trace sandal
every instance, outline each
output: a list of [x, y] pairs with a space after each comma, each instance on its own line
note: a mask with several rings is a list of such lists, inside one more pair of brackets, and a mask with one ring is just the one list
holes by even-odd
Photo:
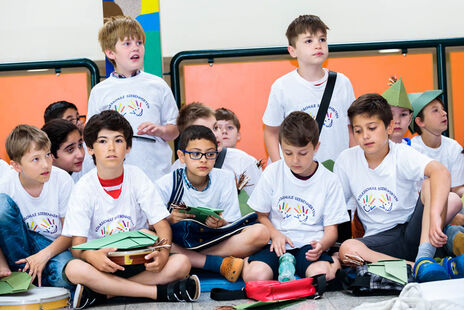
[[441, 263], [441, 264], [448, 273], [451, 279], [464, 278], [464, 254], [453, 258], [449, 257], [444, 257]]

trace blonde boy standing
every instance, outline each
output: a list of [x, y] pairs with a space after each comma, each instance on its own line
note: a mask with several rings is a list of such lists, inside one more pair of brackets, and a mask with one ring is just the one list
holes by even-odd
[[87, 120], [104, 110], [116, 110], [129, 121], [135, 134], [131, 153], [127, 156], [126, 163], [140, 167], [153, 182], [163, 175], [169, 172], [172, 158], [172, 151], [167, 142], [175, 139], [179, 135], [175, 124], [178, 112], [174, 98], [170, 89], [163, 79], [142, 71], [144, 60], [144, 51], [145, 35], [139, 23], [130, 17], [124, 16], [117, 16], [108, 20], [100, 30], [99, 35], [99, 41], [106, 56], [115, 66], [115, 70], [108, 79], [100, 83], [92, 89], [89, 99]]

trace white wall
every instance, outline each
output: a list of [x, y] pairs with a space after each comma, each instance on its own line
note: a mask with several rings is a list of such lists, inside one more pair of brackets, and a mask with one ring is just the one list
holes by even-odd
[[[329, 43], [381, 41], [464, 37], [464, 0], [447, 0], [443, 1], [429, 0], [321, 0], [317, 1], [299, 0], [160, 0], [160, 8], [163, 56], [168, 57], [185, 50], [238, 48], [281, 46], [287, 45], [284, 33], [289, 23], [298, 15], [309, 13], [319, 15], [331, 29], [329, 33]], [[97, 40], [97, 33], [103, 22], [102, 4], [100, 0], [0, 0], [0, 34], [2, 41], [0, 52], [0, 63], [11, 62], [66, 59], [86, 57], [96, 61], [105, 59]]]
[[344, 0], [322, 0], [316, 1], [302, 0], [160, 0], [160, 10], [163, 56], [168, 57], [185, 50], [240, 48], [282, 46], [288, 45], [284, 34], [288, 25], [297, 16], [303, 14], [314, 14], [319, 16], [331, 29], [328, 35], [329, 43], [364, 42], [464, 37], [464, 0], [458, 0]]
[[98, 44], [98, 31], [103, 23], [103, 13], [101, 0], [0, 0], [0, 35], [2, 42], [0, 46], [0, 63], [49, 60], [57, 60], [75, 58], [89, 58], [95, 60], [103, 60], [104, 56]]

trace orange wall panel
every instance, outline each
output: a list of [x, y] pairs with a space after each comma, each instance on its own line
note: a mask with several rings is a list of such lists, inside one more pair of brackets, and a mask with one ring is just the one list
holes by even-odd
[[[218, 64], [184, 65], [185, 97], [187, 102], [200, 101], [214, 108], [225, 107], [235, 111], [241, 123], [241, 139], [236, 147], [244, 150], [258, 159], [268, 158], [264, 146], [262, 116], [266, 107], [269, 93], [272, 83], [279, 77], [298, 67], [295, 60], [281, 60], [279, 61], [265, 61]], [[387, 83], [390, 76], [394, 75], [403, 78], [407, 92], [418, 92], [433, 88], [433, 54], [388, 55], [334, 58], [328, 59], [326, 65], [329, 69], [343, 73], [351, 80], [356, 97], [368, 92], [377, 92], [381, 93], [388, 87]]]
[[88, 90], [88, 82], [87, 73], [83, 72], [81, 73], [63, 73], [58, 76], [56, 74], [36, 75], [12, 76], [6, 76], [0, 77], [0, 91], [1, 95], [0, 104], [0, 158], [6, 160], [8, 159], [5, 148], [5, 141], [10, 131], [18, 124], [28, 124], [36, 126], [40, 128], [44, 124], [43, 118], [44, 110], [50, 103], [61, 100], [65, 100], [74, 103], [78, 108], [80, 114], [87, 114]]
[[453, 109], [454, 135], [454, 139], [458, 141], [462, 145], [464, 145], [464, 123], [462, 120], [464, 113], [464, 87], [463, 89], [464, 81], [464, 52], [450, 52], [450, 60], [451, 68], [450, 72], [451, 80], [451, 94]]

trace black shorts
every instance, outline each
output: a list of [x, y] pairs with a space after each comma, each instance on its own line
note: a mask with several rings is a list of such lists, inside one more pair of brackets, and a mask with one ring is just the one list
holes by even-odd
[[[270, 244], [268, 244], [258, 252], [252, 255], [248, 259], [249, 264], [253, 261], [260, 261], [265, 263], [272, 269], [273, 273], [273, 277], [275, 280], [278, 278], [279, 258], [274, 252], [270, 252]], [[306, 271], [308, 267], [314, 261], [309, 261], [305, 259], [305, 254], [308, 250], [312, 249], [312, 245], [307, 245], [301, 248], [287, 250], [287, 252], [295, 256], [296, 262], [296, 275], [302, 278], [306, 278]], [[334, 263], [332, 257], [325, 252], [323, 252], [317, 261], [326, 261], [330, 263]]]
[[124, 271], [118, 270], [114, 273], [113, 274], [119, 277], [127, 279], [140, 273], [144, 271], [146, 271], [145, 265], [143, 264], [137, 264], [135, 265], [129, 265], [123, 266], [125, 270]]
[[370, 249], [393, 257], [410, 261], [415, 261], [419, 246], [422, 227], [422, 218], [424, 207], [419, 196], [415, 209], [409, 221], [403, 224], [399, 224], [389, 230], [378, 233], [378, 234], [356, 239], [362, 242]]

